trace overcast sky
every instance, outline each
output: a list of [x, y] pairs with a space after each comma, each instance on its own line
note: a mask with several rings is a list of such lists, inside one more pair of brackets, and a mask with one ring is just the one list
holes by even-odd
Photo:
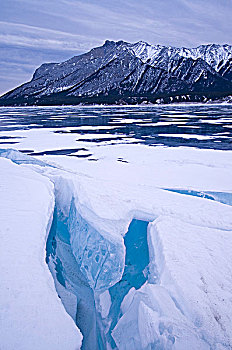
[[0, 94], [5, 92], [31, 79], [34, 69], [44, 62], [59, 62], [89, 50], [93, 47], [101, 45], [107, 39], [134, 42], [142, 40], [155, 44], [192, 47], [209, 43], [232, 44], [232, 0], [87, 0], [1, 0], [0, 15]]

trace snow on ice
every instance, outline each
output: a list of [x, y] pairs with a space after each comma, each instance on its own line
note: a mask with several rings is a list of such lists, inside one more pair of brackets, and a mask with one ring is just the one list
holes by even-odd
[[[2, 150], [1, 166], [1, 259], [2, 275], [1, 302], [2, 315], [1, 340], [3, 349], [28, 349], [36, 343], [40, 349], [74, 349], [79, 348], [83, 334], [82, 349], [218, 349], [232, 349], [232, 257], [232, 189], [231, 184], [232, 152], [178, 148], [151, 147], [140, 145], [98, 145], [88, 144], [89, 150], [96, 161], [92, 162], [85, 158], [46, 155], [33, 158], [16, 151]], [[54, 134], [53, 139], [45, 141], [53, 148], [61, 135]], [[42, 151], [38, 140], [33, 143], [37, 151]], [[23, 140], [25, 149], [31, 141]], [[69, 147], [72, 136], [67, 134]], [[46, 267], [45, 258], [50, 270]]]
[[80, 348], [82, 337], [71, 318], [66, 313], [55, 289], [51, 274], [45, 262], [45, 246], [53, 215], [54, 201], [53, 185], [49, 180], [33, 171], [16, 165], [9, 160], [0, 157], [0, 199], [0, 220], [1, 224], [0, 231], [0, 259], [1, 273], [0, 306], [1, 311], [0, 324], [0, 349], [5, 350], [11, 350], [52, 349], [56, 350], [71, 349], [75, 350]]

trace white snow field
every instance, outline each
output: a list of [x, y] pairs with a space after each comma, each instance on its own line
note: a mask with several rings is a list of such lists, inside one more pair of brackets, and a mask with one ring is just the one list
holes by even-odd
[[[38, 156], [33, 158], [19, 152], [7, 149], [0, 151], [1, 159], [1, 271], [1, 313], [3, 326], [0, 330], [0, 348], [4, 350], [23, 349], [75, 349], [80, 347], [81, 338], [78, 327], [83, 335], [82, 346], [83, 350], [108, 349], [133, 350], [170, 349], [181, 350], [192, 349], [213, 350], [232, 349], [232, 155], [231, 151], [200, 150], [181, 147], [177, 148], [153, 147], [141, 145], [111, 145], [79, 142], [78, 146], [87, 147], [92, 156], [87, 159], [74, 156]], [[57, 149], [60, 134], [54, 134], [43, 142], [39, 139], [23, 139], [17, 148], [31, 147], [42, 152], [44, 143], [52, 149]], [[62, 136], [63, 144], [72, 147], [74, 142], [72, 135]], [[16, 132], [22, 136], [26, 131]], [[46, 267], [45, 258], [50, 270]]]

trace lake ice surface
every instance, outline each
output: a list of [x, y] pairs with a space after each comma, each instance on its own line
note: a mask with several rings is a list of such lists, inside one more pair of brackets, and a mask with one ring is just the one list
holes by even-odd
[[[232, 196], [231, 107], [226, 105], [188, 105], [183, 106], [133, 107], [57, 107], [0, 108], [1, 170], [1, 270], [8, 271], [2, 275], [1, 307], [5, 324], [0, 330], [3, 349], [29, 349], [33, 341], [41, 349], [58, 349], [56, 340], [69, 339], [65, 344], [66, 349], [80, 348], [81, 336], [78, 330], [83, 334], [82, 349], [232, 349], [232, 263], [231, 259], [232, 239]], [[46, 299], [52, 298], [54, 305], [49, 315], [54, 332], [44, 331], [41, 320], [47, 320]], [[51, 278], [50, 271], [55, 285], [46, 285], [43, 281]], [[35, 317], [34, 307], [39, 306], [39, 316]], [[17, 294], [22, 296], [17, 299], [21, 312], [14, 301]], [[36, 274], [36, 285], [34, 272], [42, 267], [43, 272]], [[15, 274], [14, 262], [16, 258], [18, 268]], [[49, 220], [51, 229], [45, 228]], [[29, 186], [28, 177], [32, 179]]]

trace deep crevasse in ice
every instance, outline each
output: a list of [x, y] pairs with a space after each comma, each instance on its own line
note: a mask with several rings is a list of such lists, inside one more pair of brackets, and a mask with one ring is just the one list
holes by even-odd
[[[105, 213], [106, 204], [102, 202], [103, 209], [95, 206], [88, 201], [88, 196], [78, 182], [83, 181], [53, 167], [47, 167], [37, 162], [30, 166], [51, 180], [55, 186], [56, 208], [52, 227], [47, 244], [47, 260], [55, 281], [57, 291], [66, 309], [84, 334], [83, 349], [108, 349], [116, 347], [122, 349], [231, 349], [232, 339], [230, 318], [228, 312], [231, 308], [231, 285], [230, 281], [231, 269], [231, 208], [227, 205], [216, 202], [231, 204], [231, 194], [227, 193], [222, 194], [208, 191], [207, 196], [201, 195], [196, 191], [191, 193], [194, 197], [186, 196], [161, 190], [154, 190], [155, 199], [148, 204], [135, 202], [135, 207], [131, 206], [132, 201], [126, 200], [122, 204], [124, 216], [114, 208]], [[142, 244], [139, 248], [137, 257], [132, 243], [136, 236], [136, 229], [139, 225], [137, 245], [143, 235]], [[19, 164], [20, 155], [12, 151], [10, 156]], [[27, 165], [34, 162], [29, 156], [24, 161]], [[147, 224], [144, 219], [150, 222], [147, 235]], [[132, 223], [126, 235], [127, 227]], [[132, 221], [133, 217], [141, 219]], [[97, 193], [96, 198], [102, 199]], [[148, 243], [146, 247], [144, 236]], [[223, 268], [224, 276], [220, 273]]]
[[53, 276], [58, 294], [62, 301], [66, 310], [82, 332], [83, 336], [82, 348], [97, 349], [97, 339], [96, 334], [97, 330], [94, 294], [87, 280], [81, 271], [80, 266], [77, 262], [72, 250], [70, 242], [70, 235], [68, 230], [67, 219], [62, 214], [56, 205], [52, 225], [48, 239], [46, 248], [47, 252], [46, 260]]
[[[133, 220], [125, 237], [126, 257], [124, 251], [124, 244], [116, 244], [109, 241], [103, 236], [77, 212], [74, 197], [69, 197], [69, 204], [57, 201], [53, 223], [47, 244], [47, 260], [55, 281], [56, 287], [67, 311], [74, 320], [84, 336], [82, 349], [98, 349], [115, 348], [116, 344], [111, 336], [112, 331], [121, 315], [120, 307], [124, 297], [132, 287], [138, 289], [147, 281], [149, 258], [147, 240], [147, 227], [148, 223], [140, 220]], [[64, 206], [67, 211], [67, 204], [70, 209], [64, 215]], [[63, 189], [66, 188], [62, 179], [63, 185]], [[57, 198], [63, 197], [58, 194]]]

